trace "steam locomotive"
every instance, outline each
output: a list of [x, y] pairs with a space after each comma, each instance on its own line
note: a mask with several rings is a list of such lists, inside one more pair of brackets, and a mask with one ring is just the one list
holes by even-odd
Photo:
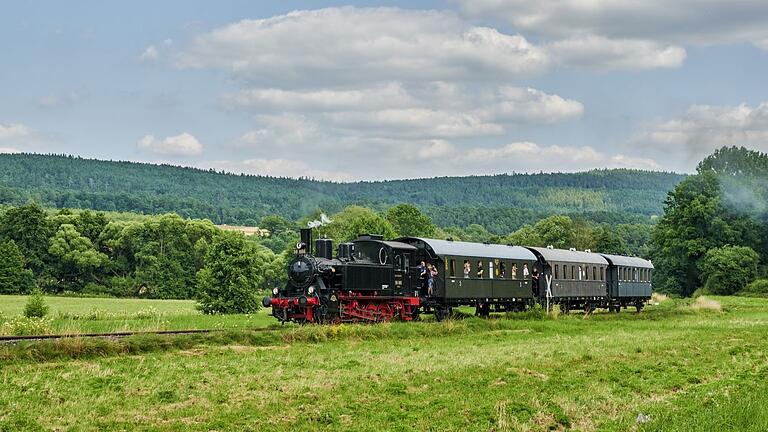
[[[632, 306], [639, 312], [652, 294], [651, 278], [653, 267], [650, 261], [639, 258], [582, 251], [466, 242], [410, 237], [389, 241], [378, 235], [361, 235], [355, 241], [339, 244], [334, 258], [332, 240], [324, 238], [312, 239], [312, 229], [301, 229], [301, 240], [296, 246], [296, 254], [288, 266], [288, 282], [284, 288], [274, 288], [272, 296], [263, 298], [263, 306], [272, 308], [272, 315], [280, 321], [301, 323], [407, 321], [415, 320], [423, 313], [433, 314], [441, 321], [457, 306], [474, 306], [478, 315], [485, 316], [491, 312], [520, 311], [538, 303], [546, 307], [558, 305], [566, 312], [576, 309], [591, 311], [599, 307], [615, 311]], [[423, 263], [432, 263], [438, 271], [427, 287]]]

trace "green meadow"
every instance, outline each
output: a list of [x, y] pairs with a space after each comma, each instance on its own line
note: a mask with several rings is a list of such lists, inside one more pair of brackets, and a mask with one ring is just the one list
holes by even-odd
[[203, 315], [195, 307], [195, 302], [190, 300], [166, 300], [68, 297], [50, 296], [44, 298], [49, 308], [48, 316], [42, 320], [30, 321], [21, 318], [28, 296], [4, 295], [0, 297], [0, 335], [56, 333], [76, 334], [100, 332], [202, 329], [235, 329], [264, 327], [274, 324], [274, 319], [269, 316], [269, 309], [252, 314]]
[[768, 300], [733, 297], [715, 297], [696, 300], [664, 300], [640, 313], [545, 316], [537, 312], [482, 319], [471, 317], [443, 322], [287, 327], [268, 334], [240, 330], [215, 336], [134, 338], [94, 342], [77, 339], [0, 347], [0, 431], [34, 430], [267, 431], [325, 430], [510, 431], [578, 430], [583, 431], [765, 431], [768, 423]]

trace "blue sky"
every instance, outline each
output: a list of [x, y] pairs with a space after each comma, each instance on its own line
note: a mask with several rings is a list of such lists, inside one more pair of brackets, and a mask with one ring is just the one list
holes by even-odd
[[6, 2], [0, 21], [0, 152], [65, 153], [97, 158], [158, 162], [280, 176], [308, 176], [341, 180], [423, 177], [511, 172], [574, 171], [611, 166], [689, 172], [704, 155], [723, 145], [742, 145], [768, 152], [768, 3], [743, 0], [725, 2], [682, 0], [672, 1], [452, 0], [416, 2], [213, 2], [191, 1], [141, 2]]

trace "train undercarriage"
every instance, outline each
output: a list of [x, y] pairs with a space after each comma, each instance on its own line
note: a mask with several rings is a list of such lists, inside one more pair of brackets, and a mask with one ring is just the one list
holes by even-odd
[[420, 311], [420, 299], [415, 297], [370, 296], [336, 292], [330, 295], [326, 301], [322, 301], [319, 297], [272, 298], [269, 305], [272, 309], [272, 315], [282, 322], [292, 321], [302, 323], [383, 322], [396, 320], [411, 321], [418, 318]]

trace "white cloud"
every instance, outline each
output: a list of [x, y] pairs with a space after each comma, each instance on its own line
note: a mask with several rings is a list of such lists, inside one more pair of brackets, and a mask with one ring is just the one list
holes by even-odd
[[277, 88], [260, 88], [243, 90], [236, 94], [228, 96], [225, 100], [226, 104], [233, 107], [249, 109], [255, 111], [287, 110], [318, 111], [368, 110], [396, 106], [414, 106], [417, 102], [403, 87], [401, 83], [394, 82], [368, 87], [356, 88], [306, 90], [285, 90]]
[[523, 36], [503, 34], [492, 28], [473, 26], [451, 12], [406, 10], [394, 8], [365, 8], [343, 7], [308, 11], [304, 10], [260, 20], [245, 20], [220, 28], [196, 38], [193, 44], [177, 57], [177, 66], [184, 68], [221, 68], [248, 82], [266, 86], [304, 85], [308, 82], [326, 84], [381, 81], [497, 80], [536, 74], [547, 69], [550, 60], [544, 50], [531, 44]]
[[507, 122], [527, 124], [550, 124], [573, 119], [581, 117], [584, 111], [584, 106], [577, 101], [563, 98], [557, 95], [551, 95], [535, 89], [504, 86], [498, 89], [497, 93], [487, 100], [480, 101], [478, 109], [482, 112], [484, 118]]
[[138, 149], [161, 155], [186, 156], [198, 155], [202, 153], [203, 147], [197, 139], [191, 134], [185, 132], [179, 135], [168, 137], [162, 140], [160, 140], [151, 135], [147, 135], [140, 139], [137, 144]]
[[[339, 141], [344, 137], [359, 136], [386, 138], [432, 139], [502, 135], [509, 124], [550, 124], [579, 118], [585, 109], [581, 103], [534, 89], [503, 86], [496, 89], [482, 87], [469, 89], [465, 86], [447, 83], [432, 83], [408, 89], [404, 85], [391, 83], [384, 86], [351, 90], [287, 91], [276, 89], [249, 89], [226, 99], [230, 106], [255, 112], [258, 128], [243, 136], [243, 142], [254, 144], [292, 145], [334, 137]], [[265, 114], [271, 112], [282, 110], [282, 114]]]
[[6, 140], [17, 139], [26, 137], [30, 136], [33, 132], [33, 130], [26, 126], [22, 124], [10, 124], [6, 125], [0, 124], [0, 140]]
[[762, 151], [768, 151], [768, 101], [752, 107], [745, 104], [731, 106], [691, 105], [685, 114], [677, 118], [656, 121], [645, 126], [632, 140], [634, 144], [665, 155], [665, 159], [674, 160], [678, 159], [688, 162], [696, 162], [716, 149], [725, 146], [745, 146]]
[[437, 137], [473, 137], [489, 135], [498, 135], [504, 132], [503, 126], [485, 121], [473, 113], [452, 112], [425, 108], [407, 108], [403, 109], [390, 109], [372, 112], [354, 112], [332, 113], [325, 115], [336, 127], [359, 132], [367, 131], [380, 136], [395, 136], [420, 138]]
[[630, 70], [664, 68], [676, 68], [682, 65], [686, 57], [686, 52], [684, 48], [676, 46], [662, 44], [653, 41], [632, 39], [610, 39], [600, 36], [585, 36], [587, 37], [574, 38], [557, 41], [549, 45], [549, 49], [556, 61], [564, 65], [587, 69], [602, 70]]
[[9, 154], [20, 153], [22, 152], [18, 149], [10, 147], [0, 147], [0, 154]]
[[768, 2], [751, 0], [733, 0], [729, 1], [709, 0], [591, 0], [587, 1], [555, 0], [458, 0], [463, 10], [470, 15], [507, 20], [516, 30], [553, 39], [579, 38], [597, 35], [612, 39], [634, 39], [660, 41], [664, 44], [719, 44], [745, 42], [757, 42], [768, 38]]
[[159, 57], [159, 53], [157, 48], [153, 45], [149, 45], [143, 52], [139, 57], [140, 60], [146, 62], [155, 60]]

